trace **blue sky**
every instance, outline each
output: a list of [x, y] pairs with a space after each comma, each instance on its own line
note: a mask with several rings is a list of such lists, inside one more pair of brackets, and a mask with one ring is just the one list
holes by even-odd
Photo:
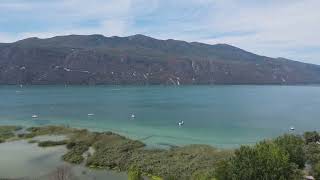
[[0, 42], [11, 42], [33, 36], [44, 38], [60, 35], [75, 34], [102, 34], [106, 36], [126, 36], [136, 34], [143, 34], [161, 39], [177, 39], [189, 41], [197, 41], [211, 44], [222, 43], [227, 43], [258, 54], [274, 57], [283, 57], [306, 62], [320, 64], [320, 0], [266, 0], [262, 1], [254, 0], [0, 0]]

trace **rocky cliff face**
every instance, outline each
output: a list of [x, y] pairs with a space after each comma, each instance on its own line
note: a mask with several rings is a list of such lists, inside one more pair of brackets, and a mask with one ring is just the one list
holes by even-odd
[[320, 83], [320, 66], [302, 63], [281, 58], [275, 59], [253, 54], [232, 46], [223, 44], [211, 45], [172, 40], [159, 40], [140, 35], [125, 37], [106, 37], [99, 35], [82, 36], [78, 35], [62, 36], [46, 39], [31, 38], [8, 44], [0, 44], [0, 84], [133, 84], [137, 85], [152, 84], [180, 85], [185, 84], [305, 84]]

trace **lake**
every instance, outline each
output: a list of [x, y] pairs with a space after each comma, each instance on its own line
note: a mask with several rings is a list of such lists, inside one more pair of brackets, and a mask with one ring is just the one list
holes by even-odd
[[[22, 86], [0, 86], [0, 124], [12, 124], [30, 126], [36, 126], [52, 124], [63, 125], [100, 131], [113, 131], [132, 138], [141, 140], [151, 146], [160, 147], [166, 147], [170, 145], [201, 144], [207, 144], [223, 148], [236, 147], [242, 144], [251, 144], [265, 138], [273, 137], [285, 133], [301, 133], [307, 130], [320, 130], [320, 86], [181, 86], [177, 87], [173, 86], [66, 86]], [[182, 119], [185, 123], [181, 128], [177, 125]], [[290, 132], [290, 126], [295, 126], [296, 131]], [[36, 114], [39, 118], [31, 118]], [[136, 118], [130, 118], [133, 113]]]

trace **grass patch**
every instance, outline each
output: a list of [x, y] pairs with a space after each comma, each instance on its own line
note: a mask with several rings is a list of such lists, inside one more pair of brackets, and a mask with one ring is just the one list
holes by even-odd
[[35, 136], [46, 135], [60, 135], [72, 133], [72, 132], [76, 130], [74, 129], [62, 126], [45, 126], [41, 127], [33, 127], [27, 128], [27, 131], [30, 132], [31, 135], [35, 137]]
[[34, 140], [32, 139], [27, 142], [31, 144], [38, 143], [38, 140]]
[[[140, 141], [132, 140], [120, 135], [110, 132], [93, 132], [83, 129], [75, 129], [59, 126], [45, 126], [43, 127], [34, 127], [26, 129], [29, 133], [20, 135], [21, 138], [32, 138], [36, 136], [47, 135], [66, 135], [69, 140], [57, 141], [46, 141], [38, 142], [39, 147], [47, 147], [61, 145], [66, 145], [68, 152], [61, 157], [64, 161], [75, 164], [85, 163], [87, 167], [109, 169], [121, 171], [128, 171], [132, 174], [132, 179], [139, 179], [142, 174], [154, 179], [166, 179], [170, 180], [177, 179], [212, 179], [214, 175], [214, 168], [219, 161], [229, 158], [234, 153], [231, 151], [221, 150], [205, 145], [191, 145], [183, 147], [175, 147], [168, 150], [160, 149], [156, 149], [150, 150], [144, 149], [145, 144]], [[95, 152], [86, 158], [83, 154], [88, 151], [91, 146]], [[29, 143], [35, 143], [38, 141], [30, 140]], [[130, 169], [130, 167], [135, 167], [135, 169]]]
[[76, 130], [75, 129], [62, 126], [45, 126], [41, 127], [31, 127], [26, 129], [28, 133], [20, 134], [17, 136], [21, 139], [28, 139], [33, 138], [37, 136], [46, 135], [67, 135], [72, 133]]
[[21, 127], [17, 126], [0, 126], [0, 143], [5, 142], [7, 139], [15, 137], [15, 131], [17, 131], [21, 129]]
[[69, 142], [66, 140], [63, 140], [59, 141], [42, 141], [38, 143], [38, 146], [41, 147], [49, 147], [56, 146], [65, 145]]
[[83, 154], [85, 152], [91, 147], [86, 144], [81, 142], [75, 142], [77, 143], [72, 142], [68, 144], [67, 147], [70, 150], [67, 153], [62, 156], [62, 159], [65, 161], [70, 162], [68, 163], [78, 164], [82, 163], [84, 159]]

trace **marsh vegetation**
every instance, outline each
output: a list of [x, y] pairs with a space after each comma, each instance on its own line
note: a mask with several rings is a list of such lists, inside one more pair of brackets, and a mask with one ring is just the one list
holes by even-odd
[[[264, 179], [301, 179], [306, 175], [311, 175], [320, 179], [320, 147], [319, 143], [320, 137], [318, 132], [307, 132], [303, 135], [286, 134], [277, 138], [266, 140], [259, 142], [255, 145], [244, 145], [237, 149], [230, 150], [224, 149], [219, 149], [206, 145], [189, 145], [181, 147], [173, 147], [169, 149], [148, 149], [144, 143], [136, 140], [132, 140], [120, 135], [110, 132], [93, 132], [83, 129], [77, 129], [59, 126], [29, 127], [25, 134], [20, 134], [15, 138], [26, 139], [33, 143], [38, 143], [38, 146], [43, 147], [58, 146], [65, 145], [68, 151], [61, 157], [65, 161], [74, 164], [83, 164], [90, 168], [101, 169], [105, 169], [128, 172], [128, 178], [133, 180], [142, 178], [172, 180], [176, 179], [209, 180], [229, 180], [245, 179], [249, 180]], [[30, 138], [43, 135], [65, 135], [68, 139], [57, 141], [35, 141]], [[1, 137], [6, 140], [15, 137], [15, 132], [18, 128], [16, 127], [1, 127]]]

